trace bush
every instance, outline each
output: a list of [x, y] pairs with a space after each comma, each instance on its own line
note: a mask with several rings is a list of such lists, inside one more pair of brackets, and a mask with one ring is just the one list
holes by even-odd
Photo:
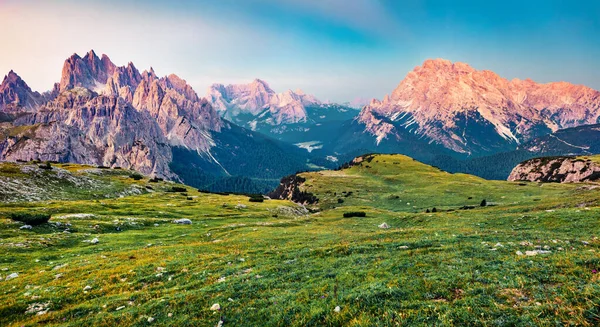
[[164, 180], [162, 179], [164, 178], [155, 177], [153, 178], [148, 181], [152, 183], [156, 183]]
[[337, 199], [338, 204], [340, 204], [344, 203], [344, 200], [340, 198]]
[[47, 170], [51, 170], [52, 168], [51, 164], [49, 163], [51, 162], [46, 162], [45, 164], [41, 165], [39, 165], [39, 168]]
[[141, 174], [137, 173], [134, 173], [129, 176], [129, 177], [137, 181], [143, 179], [143, 176]]
[[484, 198], [480, 204], [481, 207], [483, 207], [487, 206], [487, 202]]
[[358, 217], [366, 217], [366, 213], [364, 212], [347, 212], [343, 214], [344, 219], [345, 218]]
[[187, 200], [193, 200], [193, 197], [187, 197]]
[[51, 216], [50, 214], [41, 213], [19, 212], [9, 213], [8, 217], [13, 220], [21, 222], [31, 226], [40, 225], [46, 223], [50, 220]]
[[435, 206], [431, 211], [432, 213], [436, 213], [437, 212], [437, 208]]
[[187, 192], [187, 189], [183, 187], [174, 186], [169, 190], [167, 191], [172, 192], [180, 192], [184, 193]]
[[264, 197], [261, 195], [254, 195], [249, 198], [249, 202], [264, 202]]

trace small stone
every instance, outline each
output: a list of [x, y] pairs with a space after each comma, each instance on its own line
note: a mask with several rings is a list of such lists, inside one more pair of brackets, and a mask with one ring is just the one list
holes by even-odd
[[217, 323], [216, 327], [222, 327], [224, 322], [222, 321], [224, 320], [219, 320], [218, 325]]
[[148, 317], [147, 321], [149, 322], [147, 323], [152, 323], [155, 319], [152, 317]]
[[97, 244], [99, 243], [99, 239], [98, 238], [94, 238], [89, 242], [92, 244]]
[[499, 242], [497, 243], [496, 244], [494, 247], [505, 247]]
[[516, 255], [521, 256], [525, 255], [520, 251], [516, 251]]
[[125, 308], [125, 306], [120, 306], [116, 308], [116, 311], [119, 311]]
[[7, 281], [18, 277], [19, 276], [18, 273], [13, 273], [9, 275], [4, 279]]
[[585, 245], [589, 245], [589, 242], [585, 241], [580, 242]]
[[219, 304], [217, 303], [216, 303], [214, 304], [210, 307], [211, 312], [212, 311], [217, 311], [221, 310], [221, 308]]
[[398, 249], [408, 249], [409, 247], [405, 245], [403, 246], [399, 246]]
[[172, 222], [176, 224], [191, 225], [192, 223], [193, 222], [189, 219], [177, 219]]
[[160, 225], [157, 223], [155, 223], [154, 226], [157, 227]]
[[341, 311], [341, 307], [340, 306], [336, 306], [334, 309], [334, 312], [339, 313]]
[[217, 282], [220, 283], [227, 281], [226, 280], [226, 278], [224, 277], [222, 277], [218, 279]]
[[168, 316], [169, 318], [173, 316], [173, 313], [168, 313]]
[[24, 225], [19, 228], [19, 229], [23, 230], [24, 229], [31, 230], [32, 228], [32, 226], [30, 225]]
[[234, 302], [235, 301], [231, 298], [228, 298], [229, 303], [230, 302]]
[[381, 224], [377, 227], [384, 229], [387, 229], [391, 227], [386, 223], [385, 222]]
[[88, 291], [92, 289], [92, 287], [88, 285], [86, 286], [85, 286], [83, 290], [86, 291]]

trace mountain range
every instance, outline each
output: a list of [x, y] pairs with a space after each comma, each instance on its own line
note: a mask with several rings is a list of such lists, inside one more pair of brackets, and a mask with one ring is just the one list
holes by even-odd
[[[281, 140], [292, 142], [302, 142], [308, 140], [304, 137], [312, 128], [354, 118], [358, 111], [350, 106], [323, 102], [311, 95], [305, 93], [299, 89], [295, 91], [289, 90], [277, 94], [264, 80], [256, 79], [248, 84], [237, 84], [233, 85], [213, 84], [208, 91], [207, 97], [213, 106], [222, 117], [248, 129], [261, 132]], [[297, 135], [293, 138], [291, 134]]]
[[189, 184], [207, 188], [219, 178], [242, 176], [277, 180], [280, 175], [306, 169], [306, 159], [296, 155], [296, 148], [241, 128], [223, 120], [208, 101], [200, 97], [184, 80], [173, 74], [158, 78], [152, 68], [141, 72], [131, 62], [124, 66], [117, 66], [105, 55], [99, 58], [92, 50], [83, 57], [74, 54], [64, 62], [60, 82], [55, 84], [53, 90], [43, 94], [33, 92], [16, 73], [10, 71], [0, 86], [2, 108], [5, 117], [0, 129], [0, 154], [3, 160], [40, 160], [83, 163], [102, 166], [131, 168], [145, 173], [172, 179], [183, 179]]
[[466, 64], [439, 59], [426, 61], [409, 73], [393, 92], [381, 101], [373, 100], [359, 111], [349, 104], [336, 104], [322, 101], [300, 90], [277, 93], [265, 81], [257, 79], [248, 84], [227, 85], [214, 84], [208, 89], [206, 98], [200, 97], [186, 81], [174, 74], [158, 77], [152, 68], [140, 72], [131, 62], [123, 66], [116, 66], [107, 55], [98, 56], [93, 50], [81, 57], [75, 53], [64, 62], [60, 80], [47, 93], [34, 92], [13, 70], [7, 74], [0, 85], [0, 160], [36, 160], [81, 163], [100, 166], [132, 168], [143, 173], [181, 181], [194, 186], [218, 191], [263, 192], [275, 185], [281, 176], [308, 169], [334, 168], [363, 153], [401, 153], [449, 171], [467, 172], [488, 178], [504, 179], [517, 162], [540, 155], [592, 154], [599, 151], [593, 136], [597, 134], [600, 115], [600, 92], [587, 87], [563, 82], [539, 84], [529, 80], [507, 80], [490, 71], [478, 71]]

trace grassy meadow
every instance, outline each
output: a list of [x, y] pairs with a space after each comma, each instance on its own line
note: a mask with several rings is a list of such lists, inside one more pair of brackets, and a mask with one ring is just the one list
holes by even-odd
[[[48, 181], [22, 194], [16, 189], [1, 188], [0, 219], [0, 326], [545, 326], [600, 326], [600, 189], [594, 184], [547, 184], [488, 181], [464, 174], [449, 174], [400, 155], [376, 155], [344, 170], [302, 173], [306, 181], [302, 189], [319, 197], [319, 203], [306, 208], [285, 200], [250, 202], [248, 196], [208, 194], [187, 187], [186, 192], [173, 192], [174, 183], [131, 178], [131, 172], [58, 164], [50, 171], [23, 169], [25, 164], [0, 164], [0, 181], [10, 186], [37, 173]], [[53, 215], [49, 223], [27, 229], [6, 217], [12, 212], [46, 212]], [[344, 212], [365, 211], [365, 218], [343, 218]], [[177, 219], [190, 219], [190, 225], [172, 223]]]

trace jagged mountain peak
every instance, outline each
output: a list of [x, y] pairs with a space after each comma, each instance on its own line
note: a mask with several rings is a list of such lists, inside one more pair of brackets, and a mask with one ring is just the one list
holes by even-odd
[[519, 143], [558, 129], [596, 123], [600, 117], [600, 93], [584, 86], [561, 82], [539, 84], [529, 79], [523, 80], [514, 79], [510, 81], [489, 70], [477, 70], [467, 64], [443, 59], [427, 60], [420, 66], [409, 72], [392, 93], [382, 101], [374, 101], [363, 109], [359, 119], [370, 133], [377, 137], [378, 142], [385, 138], [393, 138], [399, 129], [407, 129], [411, 132], [460, 153], [470, 154], [481, 152], [493, 152], [499, 149], [510, 149]]

